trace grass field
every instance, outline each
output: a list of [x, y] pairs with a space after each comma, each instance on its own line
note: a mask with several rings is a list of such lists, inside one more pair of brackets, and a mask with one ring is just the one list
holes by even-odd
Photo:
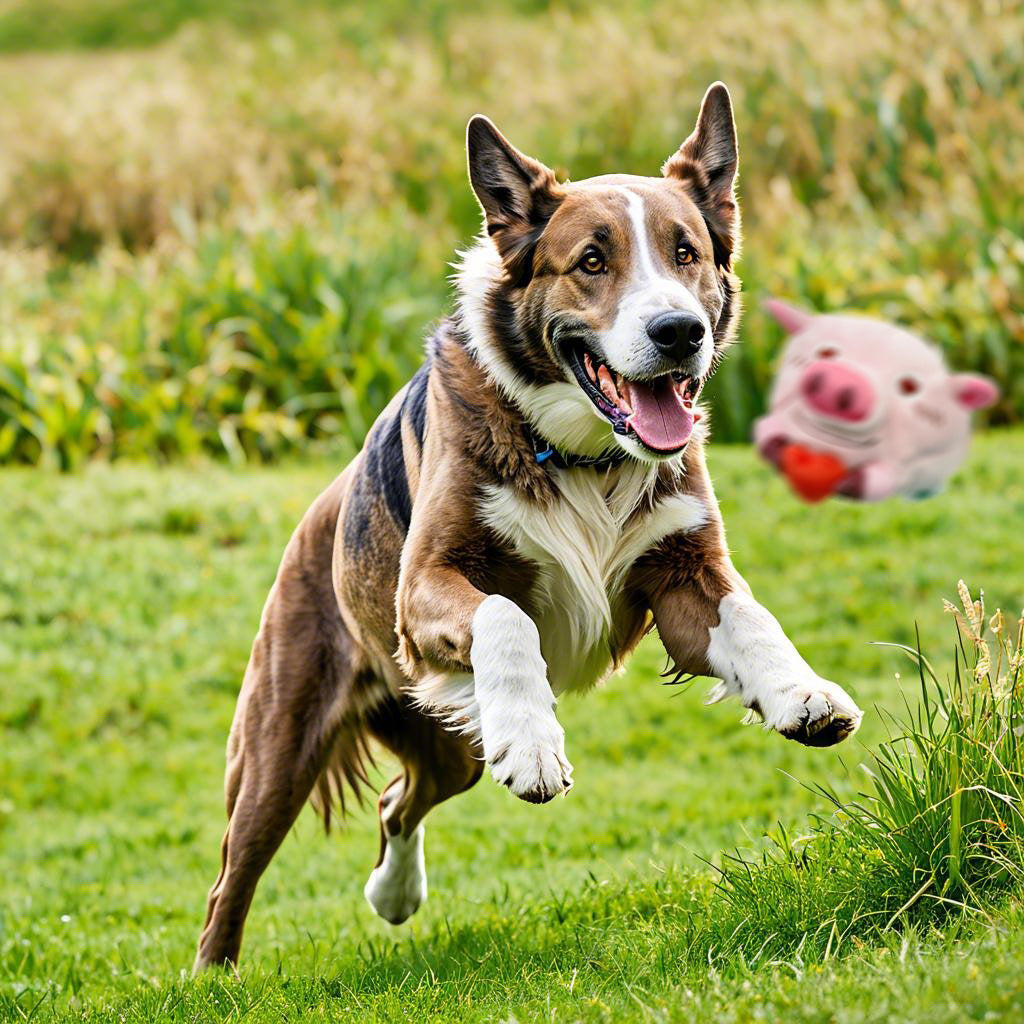
[[987, 909], [825, 949], [808, 939], [761, 956], [772, 934], [739, 950], [706, 948], [695, 940], [711, 907], [711, 869], [736, 846], [756, 852], [779, 822], [796, 836], [828, 805], [806, 787], [821, 783], [848, 797], [867, 784], [859, 765], [884, 734], [878, 711], [919, 699], [912, 666], [897, 652], [869, 641], [914, 641], [915, 622], [935, 664], [951, 664], [955, 633], [941, 606], [960, 576], [985, 589], [988, 608], [1020, 609], [1024, 558], [1024, 433], [999, 431], [979, 439], [967, 468], [945, 495], [920, 504], [804, 506], [744, 448], [716, 447], [710, 457], [736, 561], [818, 670], [848, 685], [868, 714], [858, 739], [836, 751], [812, 751], [740, 724], [737, 705], [702, 706], [703, 683], [681, 690], [660, 686], [661, 657], [652, 638], [621, 675], [584, 700], [565, 699], [560, 711], [578, 784], [567, 798], [539, 808], [519, 803], [488, 780], [431, 816], [426, 837], [431, 898], [411, 924], [391, 930], [364, 906], [360, 889], [377, 852], [373, 813], [357, 811], [341, 833], [325, 840], [311, 811], [304, 814], [264, 878], [247, 928], [242, 979], [186, 978], [221, 835], [223, 746], [247, 650], [281, 549], [303, 508], [338, 468], [324, 462], [270, 468], [94, 466], [72, 477], [9, 468], [0, 475], [0, 533], [7, 542], [0, 583], [0, 1015], [12, 1020], [513, 1020], [904, 1021], [1019, 1020], [1024, 1012], [1024, 911], [1014, 890]]
[[[248, 922], [241, 976], [188, 977], [223, 827], [221, 784], [225, 740], [249, 646], [284, 543], [307, 505], [355, 451], [376, 414], [421, 360], [426, 326], [452, 309], [447, 263], [479, 228], [479, 211], [466, 181], [463, 128], [471, 113], [486, 111], [517, 144], [573, 179], [609, 171], [654, 172], [689, 131], [707, 83], [724, 78], [732, 92], [740, 138], [745, 308], [739, 343], [709, 388], [717, 441], [744, 441], [764, 402], [783, 335], [760, 308], [771, 293], [819, 308], [879, 313], [940, 343], [957, 369], [989, 372], [1003, 388], [992, 424], [1024, 422], [1024, 8], [1018, 0], [780, 0], [776, 3], [577, 0], [0, 0], [0, 663], [0, 1021], [486, 1021], [943, 1022], [1024, 1020], [1024, 726], [1024, 687], [1009, 686], [1009, 720], [980, 701], [981, 768], [1000, 777], [986, 804], [959, 746], [913, 763], [939, 796], [927, 811], [855, 840], [855, 799], [875, 789], [887, 713], [917, 714], [921, 692], [913, 663], [886, 643], [921, 644], [943, 676], [954, 668], [958, 635], [942, 604], [962, 577], [1015, 620], [1024, 598], [1024, 429], [985, 433], [947, 494], [922, 503], [801, 505], [746, 447], [718, 444], [710, 456], [737, 564], [818, 670], [844, 684], [868, 711], [860, 736], [838, 750], [812, 751], [741, 724], [738, 705], [703, 706], [705, 683], [666, 688], [656, 637], [605, 687], [560, 707], [577, 786], [567, 798], [539, 808], [520, 803], [488, 780], [431, 816], [426, 827], [430, 900], [412, 922], [394, 930], [372, 915], [360, 892], [378, 851], [374, 812], [362, 808], [329, 839], [305, 812], [265, 876]], [[884, 857], [885, 841], [909, 843], [940, 819], [917, 865]], [[997, 731], [1013, 753], [1004, 767], [986, 743]]]

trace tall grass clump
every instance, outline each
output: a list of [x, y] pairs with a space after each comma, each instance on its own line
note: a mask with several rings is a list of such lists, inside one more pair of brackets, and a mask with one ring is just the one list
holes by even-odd
[[22, 297], [21, 317], [9, 321], [0, 309], [0, 460], [70, 469], [90, 457], [169, 460], [202, 454], [225, 455], [234, 461], [266, 460], [291, 452], [327, 449], [343, 460], [354, 454], [377, 414], [422, 361], [424, 337], [447, 293], [443, 258], [436, 248], [409, 231], [407, 222], [382, 215], [371, 221], [337, 217], [267, 229], [202, 227], [190, 247], [128, 260], [111, 255], [92, 268], [72, 268], [65, 282], [55, 282], [38, 297]]
[[872, 785], [855, 800], [843, 800], [822, 789], [835, 808], [830, 818], [815, 818], [809, 834], [795, 839], [781, 830], [758, 863], [741, 854], [725, 860], [717, 893], [732, 909], [721, 917], [722, 940], [737, 949], [759, 950], [762, 957], [787, 956], [795, 950], [826, 957], [848, 944], [898, 928], [959, 914], [984, 916], [994, 901], [1024, 880], [1024, 642], [1024, 618], [1012, 622], [999, 610], [987, 620], [982, 598], [973, 601], [962, 581], [959, 586], [962, 609], [945, 602], [957, 622], [958, 640], [951, 677], [942, 682], [919, 649], [904, 648], [917, 665], [921, 692], [920, 705], [890, 719], [889, 737], [864, 765]]

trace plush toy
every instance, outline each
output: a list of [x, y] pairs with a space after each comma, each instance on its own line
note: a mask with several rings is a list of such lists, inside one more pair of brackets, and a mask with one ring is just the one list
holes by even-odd
[[754, 438], [758, 452], [785, 476], [794, 490], [806, 501], [817, 502], [835, 494], [867, 502], [898, 495], [921, 499], [938, 492], [964, 459], [969, 441], [971, 411], [992, 405], [998, 397], [998, 387], [986, 376], [949, 372], [938, 349], [903, 329], [875, 320], [853, 316], [811, 314], [774, 299], [765, 304], [770, 314], [790, 335], [771, 395], [769, 412], [755, 423]]

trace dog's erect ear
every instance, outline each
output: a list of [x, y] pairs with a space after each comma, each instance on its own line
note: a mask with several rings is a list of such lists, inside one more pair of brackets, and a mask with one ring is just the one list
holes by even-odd
[[516, 284], [525, 285], [531, 277], [533, 251], [544, 228], [564, 196], [564, 191], [549, 168], [515, 149], [486, 117], [477, 114], [470, 120], [467, 130], [467, 147], [470, 181], [484, 212], [488, 234], [495, 240], [510, 279]]
[[712, 237], [717, 262], [728, 268], [739, 243], [740, 219], [734, 189], [738, 165], [738, 152], [735, 125], [729, 92], [723, 83], [717, 82], [709, 87], [704, 97], [695, 130], [662, 168], [664, 176], [677, 178], [686, 183], [691, 195], [704, 217]]
[[799, 308], [790, 305], [778, 299], [770, 298], [764, 301], [764, 307], [772, 317], [787, 333], [792, 334], [798, 333], [810, 324], [814, 318], [814, 314]]

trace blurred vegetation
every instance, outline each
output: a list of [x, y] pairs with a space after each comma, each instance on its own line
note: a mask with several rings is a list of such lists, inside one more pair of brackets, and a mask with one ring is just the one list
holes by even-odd
[[872, 312], [906, 324], [942, 344], [954, 364], [994, 374], [1006, 392], [992, 420], [1019, 421], [1024, 406], [1024, 7], [1017, 3], [782, 0], [770, 5], [647, 2], [639, 5], [450, 2], [351, 4], [190, 0], [0, 1], [0, 304], [0, 460], [73, 466], [93, 455], [172, 458], [213, 451], [243, 460], [326, 446], [349, 453], [379, 409], [420, 360], [425, 329], [451, 306], [446, 264], [478, 228], [478, 211], [465, 179], [463, 128], [469, 114], [485, 110], [518, 145], [575, 178], [613, 170], [652, 173], [690, 130], [704, 87], [718, 77], [731, 86], [739, 122], [746, 251], [740, 266], [747, 294], [741, 341], [710, 388], [717, 437], [742, 440], [763, 403], [781, 337], [758, 308], [770, 292], [817, 307]]

